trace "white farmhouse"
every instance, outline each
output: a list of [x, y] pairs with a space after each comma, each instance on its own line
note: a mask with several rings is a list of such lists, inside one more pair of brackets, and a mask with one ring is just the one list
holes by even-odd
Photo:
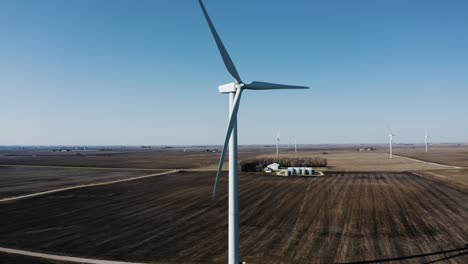
[[276, 163], [272, 163], [272, 164], [267, 165], [267, 169], [268, 168], [273, 171], [275, 171], [279, 170], [280, 164]]

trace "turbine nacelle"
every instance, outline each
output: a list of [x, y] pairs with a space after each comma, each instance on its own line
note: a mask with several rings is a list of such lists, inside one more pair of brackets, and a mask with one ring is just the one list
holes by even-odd
[[234, 82], [226, 84], [224, 84], [219, 86], [218, 89], [220, 93], [234, 93], [239, 89], [243, 88], [244, 86], [244, 84], [242, 83], [238, 84]]

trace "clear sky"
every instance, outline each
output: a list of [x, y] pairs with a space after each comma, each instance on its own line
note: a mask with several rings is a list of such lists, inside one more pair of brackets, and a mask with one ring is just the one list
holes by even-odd
[[[245, 91], [239, 113], [239, 144], [274, 144], [277, 129], [281, 128], [282, 143], [290, 143], [296, 135], [298, 143], [374, 143], [387, 141], [387, 125], [396, 133], [395, 142], [423, 142], [425, 128], [435, 142], [468, 142], [468, 1], [316, 1], [304, 0], [279, 1], [255, 0], [223, 1], [205, 0], [206, 7], [242, 78], [246, 81], [265, 81], [311, 86], [309, 91]], [[72, 1], [1, 0], [0, 5], [0, 145], [25, 144], [95, 144], [139, 145], [222, 144], [227, 123], [228, 96], [219, 94], [216, 86], [233, 81], [224, 67], [197, 0], [117, 1], [78, 0]]]

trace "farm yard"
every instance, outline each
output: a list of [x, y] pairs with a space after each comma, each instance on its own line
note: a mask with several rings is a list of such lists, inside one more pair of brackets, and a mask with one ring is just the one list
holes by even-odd
[[[463, 248], [468, 240], [468, 192], [456, 189], [445, 183], [408, 173], [380, 172], [330, 172], [327, 177], [315, 178], [292, 178], [261, 176], [253, 174], [242, 174], [240, 180], [241, 255], [249, 263], [312, 263], [353, 262], [399, 258], [415, 263], [431, 261], [447, 256], [440, 252]], [[211, 201], [212, 174], [204, 172], [186, 172], [135, 181], [68, 191], [35, 198], [0, 204], [1, 215], [9, 215], [0, 219], [0, 246], [91, 258], [146, 262], [188, 262], [192, 263], [225, 262], [227, 251], [227, 177], [222, 177], [218, 201]], [[467, 255], [450, 259], [451, 263], [466, 263]], [[418, 255], [439, 252], [423, 257]]]

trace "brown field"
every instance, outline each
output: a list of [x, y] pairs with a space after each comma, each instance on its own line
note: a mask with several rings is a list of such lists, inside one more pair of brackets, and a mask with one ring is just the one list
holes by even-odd
[[0, 263], [5, 264], [62, 264], [63, 262], [41, 259], [32, 257], [28, 257], [19, 255], [8, 254], [4, 253], [0, 253]]
[[[243, 260], [249, 263], [314, 263], [353, 262], [377, 260], [381, 262], [391, 259], [405, 263], [422, 263], [448, 257], [444, 263], [468, 263], [467, 250], [460, 250], [468, 242], [468, 192], [438, 180], [419, 176], [410, 173], [384, 172], [329, 172], [326, 177], [303, 178], [297, 177], [277, 177], [243, 174], [240, 178], [240, 195], [241, 255]], [[0, 204], [0, 246], [84, 257], [147, 262], [225, 263], [227, 255], [227, 180], [223, 174], [219, 192], [219, 201], [211, 201], [213, 174], [205, 172], [186, 172], [141, 180], [69, 191], [39, 197]]]
[[428, 177], [435, 178], [433, 179], [441, 180], [457, 188], [463, 188], [468, 191], [468, 169], [448, 169], [444, 170], [440, 170], [430, 171], [417, 172]]
[[[290, 178], [243, 174], [240, 183], [241, 254], [248, 263], [320, 263], [343, 262], [376, 263], [384, 262], [421, 263], [446, 258], [443, 263], [468, 263], [468, 250], [461, 248], [468, 242], [468, 168], [453, 169], [399, 157], [389, 160], [384, 146], [372, 152], [358, 152], [354, 146], [303, 149], [298, 154], [282, 149], [283, 155], [327, 158], [329, 166], [326, 177], [314, 178]], [[164, 262], [189, 263], [224, 263], [227, 255], [227, 201], [225, 176], [221, 182], [220, 199], [214, 203], [210, 198], [214, 172], [187, 172], [134, 181], [67, 191], [23, 200], [0, 203], [0, 246], [72, 256], [158, 263]], [[76, 185], [114, 180], [153, 173], [151, 169], [216, 169], [219, 153], [206, 152], [202, 149], [191, 149], [186, 153], [181, 148], [148, 150], [134, 149], [122, 149], [110, 151], [89, 151], [83, 154], [69, 153], [55, 153], [45, 150], [0, 151], [0, 198]], [[467, 145], [457, 146], [431, 146], [430, 153], [424, 153], [420, 147], [396, 147], [395, 154], [436, 163], [465, 167], [468, 163]], [[0, 253], [0, 263], [60, 263], [26, 257]], [[239, 159], [270, 156], [272, 148], [241, 148]], [[2, 166], [2, 164], [37, 165], [46, 167]], [[47, 166], [67, 166], [65, 168]]]
[[434, 146], [430, 146], [427, 154], [422, 147], [395, 148], [395, 154], [417, 159], [426, 161], [439, 163], [454, 166], [468, 167], [468, 146], [464, 145], [458, 146], [442, 146], [438, 145]]
[[[177, 148], [146, 150], [134, 149], [129, 148], [120, 150], [59, 153], [52, 152], [48, 150], [24, 150], [0, 151], [0, 164], [13, 165], [69, 166], [76, 167], [95, 167], [149, 169], [217, 169], [220, 153], [211, 153], [199, 148], [183, 152], [183, 148]], [[328, 160], [329, 169], [341, 171], [404, 171], [427, 170], [446, 169], [441, 167], [395, 156], [391, 161], [386, 154], [387, 146], [379, 146], [376, 151], [368, 152], [360, 152], [355, 150], [360, 146], [347, 146], [341, 148], [335, 147], [323, 148], [303, 148], [296, 154], [289, 149], [283, 147], [280, 154], [290, 156], [320, 157]], [[463, 166], [468, 166], [468, 145], [454, 146], [436, 145], [431, 147], [430, 153], [424, 153], [420, 146], [395, 147], [395, 154], [448, 165]], [[258, 147], [242, 147], [239, 152], [239, 160], [260, 157], [274, 156], [274, 150], [270, 148]]]
[[88, 169], [80, 168], [78, 169], [72, 168], [34, 167], [0, 166], [0, 199], [3, 198], [44, 191], [65, 187], [98, 182], [102, 182], [115, 180], [142, 175], [150, 174], [150, 171], [145, 171], [131, 170], [127, 171], [119, 170], [106, 170]]
[[[327, 170], [344, 171], [412, 171], [445, 169], [443, 167], [407, 159], [395, 156], [391, 159], [388, 158], [388, 155], [382, 152], [360, 152], [352, 150], [336, 150], [326, 151], [327, 154], [323, 154], [325, 151], [318, 151], [310, 150], [308, 151], [301, 151], [297, 153], [289, 152], [283, 155], [294, 157], [295, 156], [309, 156], [325, 158], [328, 162]], [[263, 154], [262, 157], [274, 157], [271, 155], [267, 155]]]
[[[67, 153], [54, 153], [49, 150], [35, 151], [27, 150], [23, 151], [6, 151], [0, 152], [0, 164], [13, 165], [30, 165], [53, 166], [92, 167], [115, 168], [163, 169], [177, 169], [202, 168], [216, 164], [219, 161], [220, 153], [215, 153], [207, 152], [202, 149], [194, 149], [184, 153], [182, 149], [178, 148], [176, 149], [154, 150], [143, 151], [127, 150], [100, 152], [80, 152], [82, 155], [75, 155], [79, 152]], [[264, 151], [260, 150], [242, 150], [238, 153], [240, 158], [245, 158], [252, 157]]]

